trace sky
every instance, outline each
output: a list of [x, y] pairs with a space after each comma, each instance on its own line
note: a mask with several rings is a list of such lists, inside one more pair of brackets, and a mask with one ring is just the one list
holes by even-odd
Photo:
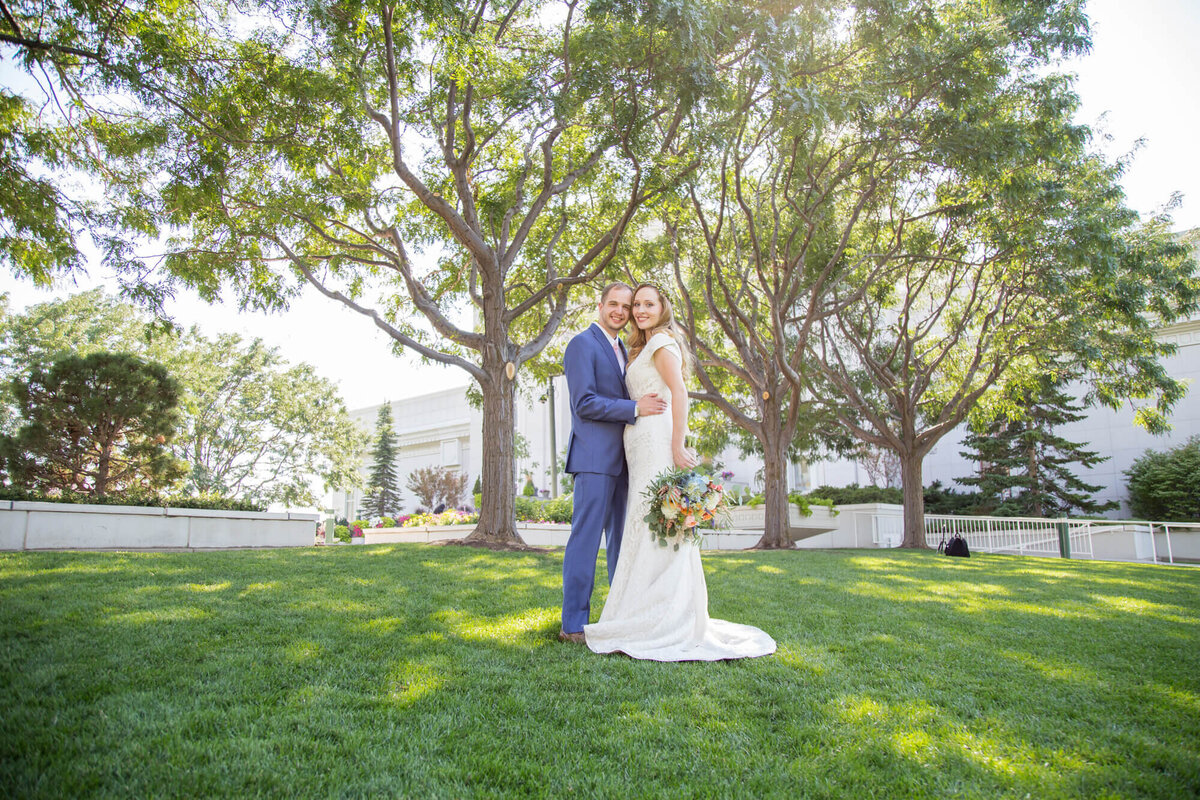
[[[1172, 211], [1175, 231], [1200, 227], [1200, 158], [1196, 145], [1200, 117], [1200, 0], [1090, 0], [1087, 6], [1093, 25], [1093, 48], [1089, 54], [1064, 65], [1064, 70], [1076, 73], [1081, 106], [1077, 121], [1089, 125], [1104, 137], [1096, 142], [1112, 160], [1134, 153], [1122, 182], [1129, 205], [1146, 217], [1159, 211], [1176, 191], [1183, 195], [1182, 205]], [[276, 347], [289, 362], [307, 362], [337, 386], [348, 408], [355, 409], [468, 383], [466, 373], [454, 367], [421, 364], [413, 355], [395, 356], [388, 336], [355, 312], [310, 290], [282, 314], [238, 313], [235, 304], [209, 306], [193, 295], [182, 293], [167, 309], [179, 325], [199, 325], [210, 337], [222, 332], [237, 332], [247, 338], [257, 337]], [[107, 283], [99, 264], [89, 267], [89, 275], [46, 291], [4, 275], [13, 310]]]

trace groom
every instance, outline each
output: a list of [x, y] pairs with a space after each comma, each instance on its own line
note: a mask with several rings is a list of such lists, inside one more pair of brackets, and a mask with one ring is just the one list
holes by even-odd
[[627, 500], [628, 476], [622, 439], [626, 425], [634, 423], [637, 417], [664, 413], [668, 404], [656, 394], [648, 394], [635, 401], [629, 398], [624, 379], [626, 360], [625, 348], [618, 336], [630, 317], [633, 291], [626, 283], [613, 283], [604, 288], [598, 305], [598, 320], [571, 340], [566, 349], [563, 362], [569, 390], [572, 421], [565, 472], [575, 475], [571, 531], [564, 555], [562, 624], [559, 639], [583, 644], [583, 626], [588, 623], [600, 537], [605, 535], [608, 578], [611, 585], [619, 554]]

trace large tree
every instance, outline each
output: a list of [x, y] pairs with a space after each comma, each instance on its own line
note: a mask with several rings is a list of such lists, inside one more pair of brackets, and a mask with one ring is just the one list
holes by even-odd
[[[170, 444], [175, 455], [189, 464], [183, 492], [210, 492], [293, 506], [315, 504], [314, 482], [319, 481], [329, 488], [357, 485], [357, 463], [366, 440], [349, 417], [335, 386], [307, 364], [289, 365], [274, 348], [227, 333], [210, 338], [194, 328], [183, 333], [165, 328], [130, 303], [118, 301], [98, 289], [31, 306], [21, 313], [6, 313], [0, 320], [0, 379], [12, 379], [67, 354], [85, 355], [99, 351], [122, 351], [163, 364], [180, 385], [178, 432]], [[0, 407], [11, 416], [15, 404], [6, 380], [0, 384]]]
[[175, 434], [179, 388], [163, 366], [125, 353], [96, 352], [86, 356], [64, 355], [46, 367], [35, 367], [26, 378], [12, 378], [12, 392], [16, 399], [21, 425], [13, 435], [0, 437], [0, 454], [4, 458], [8, 478], [12, 486], [43, 492], [66, 492], [101, 497], [128, 490], [156, 491], [171, 486], [182, 476], [185, 466], [172, 456], [168, 444]]
[[1097, 503], [1092, 496], [1102, 487], [1085, 483], [1073, 473], [1076, 464], [1089, 468], [1108, 459], [1078, 443], [1069, 441], [1056, 432], [1057, 427], [1084, 419], [1083, 407], [1064, 391], [1063, 380], [1047, 375], [1036, 376], [1030, 385], [1015, 386], [1009, 391], [1012, 401], [1008, 409], [986, 424], [971, 431], [963, 442], [963, 456], [979, 464], [979, 473], [974, 476], [957, 478], [955, 482], [975, 488], [979, 496], [980, 512], [1002, 516], [1064, 516], [1076, 509], [1085, 513], [1094, 514], [1117, 507], [1117, 502]]
[[164, 270], [215, 298], [222, 285], [234, 287], [249, 306], [278, 305], [303, 282], [373, 320], [401, 349], [465, 370], [480, 387], [484, 409], [483, 508], [473, 540], [516, 542], [513, 496], [514, 378], [556, 333], [573, 288], [592, 281], [610, 266], [640, 206], [690, 168], [679, 144], [694, 99], [710, 81], [718, 55], [699, 3], [517, 1], [498, 3], [209, 3], [202, 6], [87, 6], [81, 17], [72, 3], [13, 3], [9, 23], [22, 33], [3, 37], [23, 47], [27, 60], [53, 69], [105, 155], [104, 176], [117, 203], [113, 221], [150, 230], [163, 221], [178, 233], [161, 265], [138, 260], [117, 236], [105, 241], [108, 259], [140, 279]]
[[1087, 21], [1076, 2], [912, 2], [886, 4], [830, 2], [772, 9], [751, 61], [731, 65], [738, 73], [710, 121], [722, 148], [689, 183], [686, 208], [663, 213], [668, 233], [677, 249], [677, 284], [700, 363], [700, 393], [761, 444], [765, 460], [767, 527], [759, 547], [786, 547], [787, 450], [823, 411], [865, 445], [896, 453], [904, 487], [906, 546], [923, 546], [921, 460], [934, 444], [1011, 377], [1049, 366], [1089, 373], [1098, 399], [1155, 398], [1142, 412], [1151, 420], [1181, 396], [1181, 386], [1164, 373], [1157, 359], [1165, 352], [1141, 314], [1150, 310], [1167, 320], [1194, 307], [1198, 289], [1182, 252], [1157, 223], [1139, 229], [1116, 188], [1119, 172], [1088, 152], [1088, 131], [1070, 121], [1077, 104], [1068, 79], [1052, 71], [1058, 58], [1088, 47]]
[[1062, 110], [1048, 117], [991, 115], [996, 127], [1012, 129], [1015, 160], [1003, 171], [939, 187], [923, 201], [913, 192], [857, 247], [872, 256], [867, 267], [848, 276], [831, 298], [834, 312], [819, 325], [811, 345], [823, 376], [836, 391], [823, 397], [845, 425], [867, 443], [894, 451], [900, 459], [904, 500], [904, 547], [924, 547], [922, 462], [931, 447], [981, 408], [985, 414], [1013, 381], [1027, 382], [1048, 371], [1081, 375], [1091, 399], [1114, 406], [1129, 400], [1149, 400], [1138, 410], [1142, 423], [1155, 430], [1186, 388], [1164, 372], [1159, 358], [1171, 349], [1155, 339], [1148, 310], [1167, 322], [1195, 310], [1199, 287], [1188, 254], [1158, 226], [1138, 227], [1136, 215], [1123, 207], [1114, 172], [1066, 140], [1039, 152], [1036, 133], [1064, 135], [1072, 131]]

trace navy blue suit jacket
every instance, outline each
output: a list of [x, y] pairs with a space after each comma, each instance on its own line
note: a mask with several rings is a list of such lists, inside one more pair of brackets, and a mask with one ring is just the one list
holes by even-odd
[[564, 355], [563, 362], [569, 390], [572, 424], [567, 453], [566, 472], [572, 474], [583, 472], [619, 475], [625, 470], [623, 439], [625, 424], [634, 424], [636, 403], [629, 398], [621, 368], [608, 338], [597, 324], [593, 324], [570, 340]]

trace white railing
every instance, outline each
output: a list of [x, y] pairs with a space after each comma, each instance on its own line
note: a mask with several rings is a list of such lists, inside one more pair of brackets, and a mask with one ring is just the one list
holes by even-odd
[[925, 543], [933, 548], [956, 534], [963, 535], [972, 551], [1055, 557], [1061, 556], [1060, 533], [1064, 526], [1069, 538], [1070, 556], [1076, 558], [1164, 563], [1200, 563], [1200, 523], [1183, 523], [1144, 521], [950, 516], [946, 515], [925, 515], [924, 527]]
[[940, 542], [957, 534], [964, 537], [971, 549], [983, 552], [1056, 557], [1060, 555], [1060, 524], [1066, 524], [1070, 538], [1071, 556], [1093, 558], [1090, 528], [1079, 521], [1042, 518], [970, 517], [945, 515], [925, 515], [925, 537], [927, 546], [937, 547]]

